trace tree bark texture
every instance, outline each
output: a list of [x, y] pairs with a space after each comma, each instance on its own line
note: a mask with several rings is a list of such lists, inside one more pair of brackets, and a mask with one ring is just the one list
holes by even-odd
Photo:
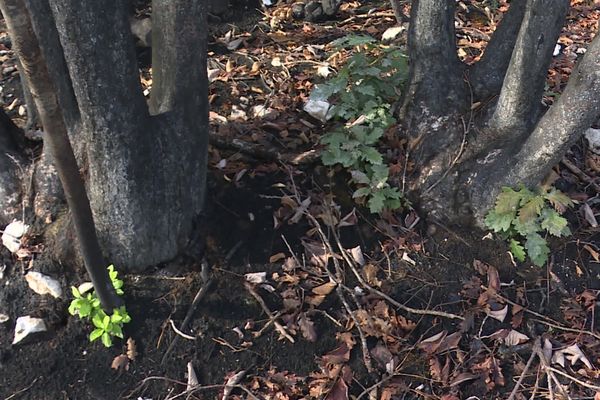
[[205, 184], [208, 113], [206, 101], [206, 9], [203, 1], [185, 0], [159, 1], [154, 4], [154, 43], [153, 69], [155, 86], [151, 101], [152, 117], [142, 94], [133, 41], [127, 16], [126, 4], [121, 2], [88, 0], [77, 2], [66, 0], [50, 0], [82, 127], [73, 141], [83, 146], [87, 187], [100, 240], [110, 261], [119, 268], [134, 271], [172, 259], [186, 244], [195, 219], [202, 210]]
[[45, 144], [54, 158], [73, 220], [87, 271], [94, 285], [95, 290], [106, 312], [110, 312], [121, 305], [121, 300], [116, 294], [106, 269], [107, 265], [103, 257], [96, 234], [92, 214], [86, 192], [68, 136], [61, 109], [35, 34], [31, 22], [24, 0], [1, 0], [0, 6], [11, 34], [14, 48], [19, 60], [33, 97], [43, 126], [46, 131]]
[[[437, 20], [436, 26], [450, 28], [450, 16], [443, 22], [441, 0], [414, 0], [409, 42], [412, 73], [407, 95], [412, 98], [404, 101], [404, 131], [409, 140], [409, 156], [418, 166], [411, 178], [412, 188], [420, 200], [421, 207], [430, 217], [464, 224], [469, 219], [481, 224], [503, 186], [536, 185], [563, 156], [576, 139], [598, 119], [600, 107], [600, 38], [595, 38], [575, 71], [562, 95], [545, 114], [540, 108], [548, 67], [569, 6], [568, 0], [532, 0], [513, 2], [509, 11], [496, 31], [482, 60], [470, 68], [471, 92], [467, 94], [456, 85], [444, 90], [440, 82], [436, 87], [435, 78], [420, 80], [415, 78], [430, 71], [462, 83], [456, 73], [462, 73], [462, 67], [446, 67], [454, 64], [455, 47], [439, 51], [437, 58], [426, 50], [431, 47], [450, 47], [441, 30], [435, 31], [433, 27], [420, 33], [418, 27]], [[492, 118], [476, 118], [470, 104], [479, 98], [499, 93], [498, 101], [488, 103], [490, 109], [481, 113]], [[428, 144], [414, 143], [414, 132], [427, 139]], [[437, 110], [438, 119], [424, 119], [423, 114]], [[449, 98], [441, 97], [448, 93], [455, 93]], [[429, 157], [421, 157], [424, 148]], [[419, 61], [420, 57], [428, 60], [424, 64]]]

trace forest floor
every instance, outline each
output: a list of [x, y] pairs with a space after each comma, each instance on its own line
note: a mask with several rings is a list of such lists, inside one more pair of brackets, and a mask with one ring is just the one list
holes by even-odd
[[[0, 253], [0, 312], [10, 317], [0, 325], [0, 399], [352, 399], [509, 399], [543, 398], [600, 399], [600, 321], [597, 316], [600, 287], [600, 237], [593, 215], [598, 213], [597, 188], [600, 165], [583, 138], [555, 168], [557, 185], [578, 203], [567, 214], [573, 235], [551, 241], [551, 260], [542, 268], [513, 260], [504, 241], [479, 228], [464, 229], [424, 222], [416, 209], [376, 216], [354, 201], [344, 171], [323, 167], [315, 156], [320, 136], [330, 128], [301, 111], [312, 87], [325, 79], [318, 75], [319, 67], [337, 68], [345, 60], [327, 45], [333, 40], [355, 32], [378, 37], [397, 23], [386, 2], [345, 2], [336, 21], [311, 24], [290, 20], [289, 6], [281, 5], [264, 13], [248, 12], [232, 21], [212, 21], [209, 65], [211, 113], [210, 183], [204, 262], [186, 255], [139, 275], [124, 275], [125, 302], [133, 321], [124, 327], [127, 340], [109, 348], [88, 341], [90, 327], [67, 314], [69, 299], [34, 295], [23, 276], [30, 268], [59, 279], [65, 291], [87, 280], [84, 271], [56, 261], [46, 254], [42, 238], [29, 237], [28, 251], [16, 256], [3, 247]], [[574, 0], [548, 80], [547, 103], [562, 90], [576, 60], [597, 30], [600, 3]], [[465, 62], [476, 62], [507, 4], [503, 1], [493, 10], [467, 1], [461, 2], [457, 19], [459, 55]], [[15, 62], [4, 32], [0, 34], [4, 107], [21, 127], [24, 123], [17, 73], [9, 68]], [[44, 318], [49, 331], [12, 346], [15, 319], [23, 314]], [[152, 83], [147, 67], [148, 51], [141, 50], [142, 84], [149, 89]], [[405, 45], [405, 32], [395, 39], [397, 46]], [[180, 327], [189, 312], [194, 316], [187, 327]], [[198, 384], [189, 381], [192, 368]], [[200, 301], [193, 305], [197, 293], [203, 292]], [[389, 138], [382, 146], [395, 146]]]

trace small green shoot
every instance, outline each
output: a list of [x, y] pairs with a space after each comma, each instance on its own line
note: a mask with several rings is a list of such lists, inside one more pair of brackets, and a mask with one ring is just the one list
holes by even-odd
[[[78, 315], [80, 319], [86, 319], [91, 321], [95, 328], [89, 335], [90, 343], [100, 338], [105, 347], [111, 347], [113, 343], [111, 338], [116, 337], [123, 338], [122, 328], [125, 323], [129, 323], [131, 319], [124, 306], [115, 309], [110, 316], [103, 311], [99, 300], [93, 290], [87, 293], [81, 293], [77, 287], [71, 287], [74, 298], [67, 309], [72, 316]], [[118, 278], [118, 273], [111, 264], [108, 268], [109, 276], [115, 290], [118, 295], [123, 295], [123, 281]]]
[[550, 251], [544, 234], [548, 234], [558, 237], [571, 235], [567, 220], [561, 215], [574, 204], [569, 197], [555, 188], [546, 191], [534, 192], [524, 187], [520, 187], [518, 191], [504, 187], [496, 202], [495, 207], [486, 215], [485, 222], [487, 227], [500, 234], [508, 240], [509, 248], [514, 258], [523, 262], [527, 255], [535, 265], [542, 266], [547, 262]]
[[370, 36], [350, 35], [337, 40], [332, 43], [338, 50], [355, 47], [355, 51], [343, 68], [331, 79], [315, 87], [311, 94], [312, 99], [328, 99], [333, 105], [329, 113], [335, 120], [344, 124], [321, 137], [321, 142], [326, 146], [322, 156], [323, 165], [330, 166], [338, 164], [350, 170], [353, 182], [359, 187], [352, 196], [359, 202], [365, 202], [372, 213], [380, 213], [385, 209], [397, 209], [406, 203], [399, 190], [388, 183], [389, 168], [376, 146], [388, 128], [396, 122], [392, 115], [392, 105], [398, 98], [397, 88], [401, 87], [406, 80], [408, 69], [406, 55], [396, 48], [382, 45]]

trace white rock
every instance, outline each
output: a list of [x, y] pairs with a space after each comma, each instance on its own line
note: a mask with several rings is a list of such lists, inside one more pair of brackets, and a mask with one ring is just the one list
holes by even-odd
[[325, 122], [329, 119], [328, 114], [331, 106], [329, 102], [325, 100], [314, 99], [309, 99], [306, 103], [303, 110], [313, 117], [321, 121], [321, 122]]
[[78, 290], [82, 295], [87, 292], [93, 289], [94, 289], [92, 282], [84, 282], [78, 286]]
[[382, 37], [382, 41], [386, 42], [394, 39], [400, 35], [405, 29], [405, 27], [403, 26], [396, 26], [388, 28], [383, 34]]
[[589, 128], [584, 134], [584, 135], [588, 142], [591, 151], [597, 154], [600, 154], [600, 129]]
[[21, 244], [20, 238], [26, 233], [29, 226], [24, 224], [22, 221], [15, 220], [8, 225], [7, 225], [2, 236], [2, 244], [9, 249], [12, 253], [16, 253], [19, 249]]
[[47, 330], [46, 326], [43, 320], [38, 318], [34, 318], [29, 316], [24, 316], [18, 318], [16, 322], [14, 338], [12, 344], [18, 343], [30, 334], [38, 332], [43, 332]]
[[25, 276], [29, 286], [33, 291], [41, 295], [48, 294], [52, 295], [53, 297], [58, 298], [62, 296], [62, 289], [60, 284], [57, 280], [46, 275], [42, 274], [38, 272], [30, 271]]
[[9, 320], [9, 316], [7, 314], [1, 313], [0, 314], [0, 323], [4, 323], [8, 321]]

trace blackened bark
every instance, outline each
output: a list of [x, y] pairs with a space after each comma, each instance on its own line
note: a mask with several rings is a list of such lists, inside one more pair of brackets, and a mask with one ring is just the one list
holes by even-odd
[[525, 12], [527, 1], [524, 0], [512, 1], [509, 9], [503, 17], [486, 48], [481, 60], [471, 67], [469, 74], [469, 78], [475, 101], [485, 99], [491, 97], [500, 93], [519, 31]]
[[454, 22], [455, 2], [451, 0], [416, 0], [412, 2], [411, 15], [411, 21], [408, 35], [408, 47], [410, 59], [409, 83], [404, 98], [401, 115], [405, 120], [410, 115], [419, 119], [420, 115], [437, 117], [448, 115], [450, 111], [464, 110], [466, 89], [463, 80], [463, 67], [457, 55], [455, 37]]
[[583, 59], [570, 77], [568, 84], [560, 97], [539, 122], [518, 153], [512, 154], [499, 150], [487, 156], [487, 164], [481, 160], [470, 177], [470, 189], [473, 208], [479, 220], [482, 220], [484, 214], [492, 205], [502, 186], [514, 187], [518, 184], [533, 186], [539, 183], [552, 167], [560, 160], [581, 134], [597, 120], [600, 113], [600, 36], [597, 36], [590, 45]]
[[2, 108], [0, 108], [0, 225], [5, 225], [11, 222], [16, 217], [22, 218], [21, 187], [21, 181], [24, 177], [20, 174], [24, 163], [20, 154], [19, 143], [19, 137], [23, 135], [20, 130], [12, 121]]
[[14, 48], [21, 62], [22, 72], [26, 75], [41, 121], [47, 133], [46, 144], [54, 158], [61, 181], [63, 185], [85, 262], [86, 269], [94, 285], [95, 290], [106, 312], [110, 312], [122, 304], [111, 283], [96, 234], [89, 202], [70, 143], [57, 97], [36, 38], [24, 0], [1, 0], [0, 6], [10, 32]]
[[[457, 56], [454, 27], [455, 2], [451, 0], [417, 0], [412, 3], [411, 20], [408, 39], [410, 60], [409, 80], [400, 112], [401, 123], [409, 140], [409, 157], [417, 166], [415, 173], [409, 177], [409, 189], [417, 193], [424, 205], [436, 205], [428, 199], [438, 193], [431, 190], [434, 185], [440, 190], [451, 182], [440, 182], [446, 176], [460, 154], [465, 134], [460, 117], [468, 108], [469, 101], [467, 87], [463, 77], [463, 66]], [[432, 208], [427, 207], [427, 212], [436, 213]]]
[[551, 61], [552, 55], [569, 7], [569, 0], [528, 0], [526, 9], [502, 88], [496, 108], [490, 122], [491, 131], [495, 132], [496, 139], [518, 140], [531, 131], [539, 116], [541, 109], [541, 102], [548, 69]]
[[140, 85], [133, 40], [128, 22], [126, 4], [106, 0], [75, 2], [67, 0], [51, 0], [50, 4], [56, 23], [80, 113], [83, 128], [79, 140], [87, 143], [88, 189], [100, 239], [111, 262], [127, 270], [138, 270], [172, 259], [186, 244], [195, 219], [202, 210], [206, 175], [206, 155], [208, 123], [206, 65], [206, 2], [189, 0], [162, 1], [155, 4], [153, 19], [154, 86], [151, 99], [152, 118], [149, 113]]

